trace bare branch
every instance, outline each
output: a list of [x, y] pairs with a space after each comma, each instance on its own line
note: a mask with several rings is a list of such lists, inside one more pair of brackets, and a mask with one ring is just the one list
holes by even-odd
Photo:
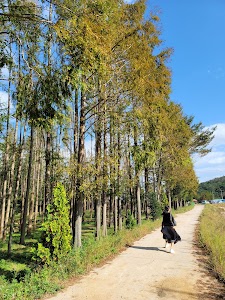
[[[22, 57], [27, 66], [30, 70], [32, 70], [41, 77], [42, 75], [38, 72], [36, 71], [38, 70], [36, 70], [30, 66], [29, 62], [26, 60], [23, 49], [21, 49], [21, 51]], [[19, 37], [17, 37], [17, 41], [18, 40], [20, 45], [22, 45], [22, 43]]]

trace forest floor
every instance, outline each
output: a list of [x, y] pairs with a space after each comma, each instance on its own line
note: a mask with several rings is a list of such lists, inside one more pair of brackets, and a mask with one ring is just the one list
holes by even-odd
[[71, 282], [69, 286], [54, 296], [44, 299], [53, 300], [148, 300], [153, 300], [164, 299], [168, 300], [217, 299], [225, 299], [225, 285], [217, 280], [207, 266], [207, 256], [196, 245], [196, 231], [198, 220], [204, 206], [202, 205], [195, 205], [194, 209], [185, 213], [175, 216], [177, 223], [176, 229], [183, 241], [177, 243], [174, 247], [174, 255], [164, 248], [164, 242], [159, 228], [136, 242], [112, 260], [107, 262], [103, 266], [93, 269], [89, 274]]

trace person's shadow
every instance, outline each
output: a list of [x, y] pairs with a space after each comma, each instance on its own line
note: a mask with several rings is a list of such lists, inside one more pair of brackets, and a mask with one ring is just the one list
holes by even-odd
[[167, 248], [153, 247], [146, 247], [134, 246], [130, 246], [128, 247], [138, 249], [145, 250], [156, 251], [160, 251], [167, 252], [166, 249]]

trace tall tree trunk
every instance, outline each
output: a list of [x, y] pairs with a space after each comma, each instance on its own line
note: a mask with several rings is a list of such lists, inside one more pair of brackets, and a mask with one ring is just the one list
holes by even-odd
[[12, 200], [12, 192], [14, 180], [15, 169], [16, 151], [16, 144], [18, 128], [18, 120], [16, 119], [15, 131], [14, 136], [12, 155], [12, 161], [11, 165], [10, 176], [8, 192], [8, 200], [6, 214], [5, 221], [4, 238], [5, 239], [7, 231], [7, 228], [9, 220]]
[[[28, 222], [27, 235], [30, 236], [33, 228], [34, 211], [35, 201], [35, 190], [36, 184], [34, 183], [38, 181], [37, 180], [36, 174], [38, 173], [37, 170], [37, 146], [38, 142], [37, 139], [38, 135], [36, 133], [35, 139], [36, 137], [35, 145], [35, 149], [33, 165], [34, 165], [33, 170], [34, 170], [32, 178], [32, 190], [30, 200], [29, 211], [28, 218]], [[35, 177], [34, 175], [35, 173]]]
[[47, 132], [46, 140], [45, 159], [45, 194], [43, 208], [43, 213], [46, 214], [46, 210], [47, 206], [51, 201], [50, 194], [51, 196], [51, 186], [50, 182], [51, 174], [51, 140], [52, 140], [50, 132]]
[[172, 207], [171, 194], [170, 189], [168, 189], [168, 194], [169, 206], [171, 210]]
[[114, 232], [116, 233], [118, 230], [118, 196], [116, 195], [114, 199]]
[[77, 159], [78, 143], [78, 91], [76, 88], [75, 92], [74, 107], [74, 127], [73, 131], [74, 131], [73, 133], [74, 137], [73, 135], [74, 151], [74, 157], [75, 161]]
[[144, 191], [145, 199], [145, 211], [146, 219], [149, 219], [148, 211], [149, 199], [150, 188], [149, 184], [150, 186], [149, 179], [149, 170], [147, 166], [144, 171], [145, 177], [144, 175], [145, 189], [145, 193]]
[[[117, 148], [118, 154], [117, 152], [118, 158], [118, 163], [117, 161], [118, 166], [117, 171], [117, 194], [120, 195], [120, 163], [121, 155], [120, 150], [121, 152], [120, 145], [120, 135], [119, 128], [118, 126], [117, 141]], [[122, 228], [122, 203], [121, 196], [118, 196], [118, 220], [119, 230], [123, 229]]]
[[29, 156], [28, 168], [27, 179], [26, 189], [26, 193], [24, 201], [24, 207], [22, 220], [21, 229], [20, 244], [25, 244], [25, 238], [27, 217], [29, 201], [30, 190], [31, 178], [32, 169], [33, 151], [33, 125], [31, 125], [30, 145]]
[[[5, 145], [6, 143], [4, 159], [3, 164], [4, 168], [3, 175], [3, 190], [2, 194], [1, 211], [0, 231], [0, 239], [3, 239], [4, 235], [5, 225], [6, 203], [7, 199], [7, 187], [9, 176], [9, 131], [10, 111], [10, 106], [11, 98], [10, 100], [11, 86], [11, 80], [9, 77], [8, 90], [8, 100], [7, 113], [6, 132]], [[11, 70], [10, 73], [11, 75]]]
[[136, 189], [137, 205], [137, 222], [140, 226], [141, 224], [141, 196], [140, 198], [141, 191], [139, 179], [139, 177], [137, 177]]
[[75, 222], [74, 235], [73, 233], [74, 238], [73, 243], [75, 248], [80, 247], [81, 247], [82, 222], [84, 196], [83, 191], [79, 190], [82, 184], [83, 177], [82, 174], [82, 170], [84, 162], [85, 156], [85, 143], [84, 145], [85, 137], [85, 116], [86, 98], [82, 91], [81, 95], [80, 112], [80, 119], [79, 136], [78, 155], [77, 174], [76, 195], [76, 202], [74, 206], [74, 218]]
[[[73, 122], [73, 151], [72, 166], [74, 166], [78, 159], [78, 149], [79, 143], [78, 138], [79, 134], [79, 129], [78, 122], [79, 118], [78, 101], [78, 89], [76, 89], [74, 95], [74, 101]], [[71, 178], [71, 187], [72, 191], [71, 204], [71, 227], [73, 235], [73, 242], [75, 239], [75, 215], [76, 195], [76, 176], [75, 172], [73, 172]]]
[[10, 225], [10, 229], [8, 243], [8, 255], [12, 254], [11, 253], [12, 243], [12, 238], [14, 230], [14, 222], [16, 210], [17, 203], [19, 190], [21, 174], [22, 166], [23, 146], [24, 148], [25, 139], [26, 129], [24, 129], [23, 138], [21, 138], [21, 132], [20, 135], [20, 143], [18, 151], [17, 169], [15, 183], [15, 188], [13, 198], [13, 203], [11, 215]]
[[106, 105], [104, 105], [104, 118], [103, 123], [104, 127], [103, 132], [103, 148], [104, 146], [103, 153], [103, 182], [102, 201], [103, 210], [102, 217], [102, 235], [105, 236], [107, 235], [107, 205], [106, 198], [107, 184], [106, 180], [107, 176], [107, 161], [106, 163], [107, 157], [107, 140], [106, 142], [107, 134], [107, 130], [106, 111]]
[[[136, 194], [137, 212], [137, 222], [140, 226], [141, 222], [141, 205], [140, 190], [140, 186], [139, 171], [137, 165], [135, 165], [135, 174], [136, 184], [135, 188]], [[137, 147], [137, 128], [138, 127], [134, 126], [134, 146]]]
[[[131, 165], [131, 160], [130, 143], [130, 134], [128, 134], [128, 145], [127, 143], [128, 151], [128, 163], [127, 161], [128, 167], [128, 174], [130, 183], [131, 183], [132, 182]], [[133, 197], [133, 193], [132, 189], [131, 184], [129, 184], [129, 208], [132, 215], [135, 216], [135, 211]]]
[[107, 236], [107, 206], [106, 197], [106, 193], [107, 192], [103, 191], [102, 200], [103, 200], [103, 204], [102, 219], [102, 234], [103, 236]]
[[114, 192], [113, 183], [110, 183], [109, 199], [109, 227], [111, 228], [113, 225], [113, 213], [114, 197]]
[[101, 199], [99, 179], [100, 175], [101, 165], [101, 137], [102, 132], [101, 127], [101, 119], [102, 119], [100, 115], [100, 103], [101, 99], [98, 99], [97, 109], [96, 113], [95, 132], [95, 166], [96, 170], [95, 183], [96, 187], [95, 194], [95, 207], [96, 211], [95, 211], [96, 231], [96, 238], [99, 239], [101, 235]]
[[113, 218], [114, 214], [113, 209], [115, 201], [114, 202], [115, 194], [114, 183], [113, 168], [113, 164], [112, 162], [114, 154], [113, 143], [114, 139], [113, 134], [113, 119], [114, 118], [110, 117], [110, 143], [109, 147], [110, 153], [110, 166], [109, 164], [110, 172], [109, 170], [110, 176], [110, 188], [109, 205], [109, 227], [113, 227], [112, 226], [114, 223]]
[[36, 229], [37, 223], [37, 219], [39, 211], [39, 199], [41, 198], [40, 195], [40, 188], [42, 185], [40, 183], [41, 176], [42, 170], [42, 162], [39, 151], [38, 150], [37, 159], [37, 177], [36, 182], [35, 199], [35, 203], [34, 220], [34, 230]]
[[[45, 160], [46, 163], [45, 168], [45, 193], [44, 204], [43, 211], [44, 209], [44, 214], [46, 214], [46, 209], [47, 205], [51, 202], [51, 152], [52, 154], [51, 147], [52, 137], [51, 130], [48, 129], [46, 135], [46, 141]], [[47, 55], [48, 63], [48, 67], [51, 71], [52, 66], [51, 57], [51, 52], [52, 36], [51, 29], [49, 29], [48, 36]], [[52, 17], [52, 0], [50, 0], [49, 3], [49, 14], [48, 18], [51, 23]]]

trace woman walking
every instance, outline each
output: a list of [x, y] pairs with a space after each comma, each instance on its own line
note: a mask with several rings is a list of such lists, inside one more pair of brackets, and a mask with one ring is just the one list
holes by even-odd
[[177, 243], [177, 242], [181, 240], [181, 238], [174, 228], [175, 225], [176, 227], [176, 223], [170, 211], [170, 207], [169, 206], [165, 206], [165, 208], [162, 214], [163, 216], [162, 227], [161, 231], [163, 234], [163, 238], [165, 241], [165, 249], [170, 243], [170, 253], [175, 253], [173, 249], [173, 245]]

